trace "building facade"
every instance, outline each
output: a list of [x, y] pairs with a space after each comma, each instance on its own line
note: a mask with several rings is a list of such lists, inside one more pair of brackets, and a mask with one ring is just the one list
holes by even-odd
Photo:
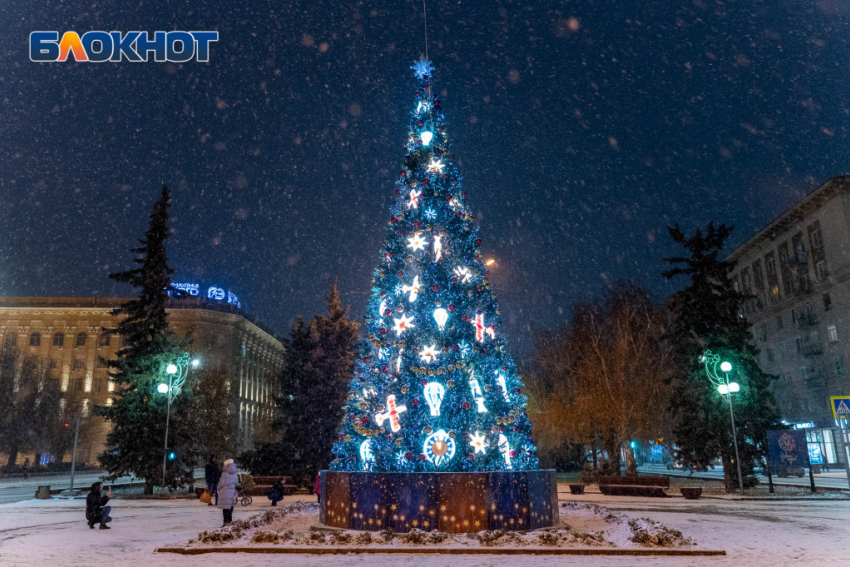
[[753, 297], [744, 304], [743, 313], [752, 326], [752, 332], [760, 353], [759, 363], [763, 370], [778, 377], [772, 386], [782, 419], [797, 428], [806, 430], [812, 456], [820, 453], [825, 465], [844, 463], [842, 442], [835, 428], [841, 426], [833, 417], [829, 396], [850, 394], [850, 237], [850, 175], [830, 179], [782, 214], [731, 253], [726, 259], [737, 263], [731, 277], [738, 290]]
[[[116, 385], [108, 380], [107, 368], [101, 359], [115, 358], [115, 352], [121, 348], [121, 337], [103, 331], [117, 326], [118, 319], [110, 312], [128, 300], [122, 298], [0, 297], [0, 342], [5, 345], [14, 345], [24, 354], [33, 355], [50, 361], [52, 377], [60, 381], [61, 390], [82, 398], [81, 413], [89, 425], [90, 434], [78, 452], [78, 460], [93, 463], [104, 445], [108, 424], [90, 414], [93, 405], [111, 405]], [[277, 393], [278, 377], [283, 365], [283, 345], [275, 335], [235, 305], [213, 301], [203, 297], [170, 298], [167, 305], [169, 325], [181, 336], [192, 329], [191, 358], [198, 358], [202, 368], [226, 370], [230, 379], [231, 414], [238, 437], [235, 444], [240, 452], [251, 447], [255, 437], [267, 431], [274, 414], [273, 398]]]

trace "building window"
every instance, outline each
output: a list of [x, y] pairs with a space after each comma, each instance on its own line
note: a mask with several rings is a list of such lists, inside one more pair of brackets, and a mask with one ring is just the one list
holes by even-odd
[[839, 358], [835, 358], [835, 370], [837, 374], [843, 374], [842, 359], [841, 357], [837, 357]]
[[787, 341], [782, 341], [781, 344], [781, 356], [784, 360], [785, 359], [789, 356], [788, 355]]
[[815, 316], [813, 309], [813, 306], [811, 302], [806, 302], [805, 308], [806, 314], [806, 318], [809, 323], [813, 323]]
[[768, 361], [774, 361], [774, 353], [772, 348], [766, 348], [767, 356]]
[[802, 242], [797, 242], [795, 248], [796, 256], [796, 260], [798, 264], [802, 264], [806, 263], [805, 251], [804, 246]]
[[795, 340], [797, 353], [801, 355], [802, 351], [803, 342], [801, 337], [797, 337]]
[[815, 249], [819, 249], [823, 247], [823, 242], [821, 232], [819, 228], [814, 231], [811, 234], [812, 247]]
[[96, 379], [93, 385], [93, 389], [94, 393], [99, 393], [102, 391], [103, 387], [103, 380], [101, 379]]
[[779, 254], [780, 256], [780, 263], [783, 267], [788, 265], [788, 253], [787, 249], [782, 249]]
[[829, 325], [828, 328], [828, 335], [829, 341], [830, 343], [834, 343], [838, 341], [837, 330], [836, 326], [834, 325]]
[[783, 320], [781, 314], [776, 315], [776, 324], [777, 330], [779, 330], [783, 328]]
[[76, 339], [76, 347], [84, 347], [86, 344], [87, 339], [87, 335], [85, 332], [81, 332], [77, 334]]
[[761, 337], [760, 337], [762, 342], [766, 342], [767, 341], [768, 333], [768, 324], [769, 323], [765, 322], [762, 325], [761, 333]]
[[824, 309], [828, 311], [829, 310], [830, 310], [832, 306], [831, 302], [831, 298], [829, 294], [823, 294], [823, 301]]
[[739, 285], [737, 280], [734, 280], [733, 283], [733, 288], [736, 293], [739, 292]]
[[53, 346], [57, 347], [61, 347], [60, 348], [64, 346], [64, 333], [58, 332], [53, 335]]
[[106, 332], [102, 332], [98, 338], [98, 347], [109, 347], [110, 343], [111, 335]]
[[796, 324], [797, 322], [797, 315], [796, 308], [792, 308], [791, 310], [791, 314], [792, 324]]
[[83, 389], [83, 380], [82, 378], [78, 378], [73, 381], [73, 391], [77, 392], [81, 392]]
[[816, 265], [816, 267], [819, 279], [822, 280], [826, 279], [827, 275], [827, 270], [825, 265], [825, 261], [819, 261]]
[[4, 344], [7, 346], [15, 346], [17, 342], [17, 333], [13, 332], [10, 332], [5, 335]]
[[772, 256], [768, 258], [767, 257], [766, 263], [767, 269], [767, 273], [771, 275], [775, 274], [776, 270], [775, 269], [775, 262], [773, 257]]
[[34, 347], [40, 346], [41, 341], [41, 337], [40, 333], [36, 332], [30, 334], [29, 341], [29, 346]]
[[108, 362], [105, 358], [98, 356], [96, 360], [96, 367], [99, 368], [108, 368]]
[[801, 291], [808, 291], [810, 288], [810, 282], [808, 273], [805, 273], [800, 276], [800, 279]]
[[85, 361], [82, 359], [75, 359], [73, 362], [73, 370], [77, 371], [86, 369], [85, 368]]
[[802, 366], [801, 368], [800, 366], [800, 374], [802, 379], [804, 380], [808, 379], [808, 370], [806, 366]]

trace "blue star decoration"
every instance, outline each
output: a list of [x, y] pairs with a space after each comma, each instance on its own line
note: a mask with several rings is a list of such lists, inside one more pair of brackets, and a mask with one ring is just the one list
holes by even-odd
[[428, 60], [423, 57], [417, 61], [410, 68], [414, 70], [414, 74], [415, 74], [417, 78], [422, 79], [427, 76], [431, 76], [431, 72], [434, 68], [429, 60]]

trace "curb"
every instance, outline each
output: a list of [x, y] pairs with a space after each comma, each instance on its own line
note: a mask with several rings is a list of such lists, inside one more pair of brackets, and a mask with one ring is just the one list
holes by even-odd
[[435, 555], [449, 554], [454, 555], [547, 555], [573, 556], [726, 556], [726, 550], [696, 550], [663, 548], [641, 549], [599, 548], [449, 548], [435, 548], [431, 547], [411, 548], [386, 547], [382, 548], [331, 546], [318, 547], [294, 546], [292, 547], [198, 547], [194, 548], [178, 547], [155, 548], [155, 552], [185, 555], [198, 555], [214, 553], [290, 554], [326, 555], [347, 554]]

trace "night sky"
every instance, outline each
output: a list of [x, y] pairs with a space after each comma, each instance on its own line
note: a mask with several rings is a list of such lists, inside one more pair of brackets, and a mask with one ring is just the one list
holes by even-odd
[[[283, 333], [296, 316], [323, 311], [325, 291], [335, 277], [356, 318], [361, 319], [402, 159], [415, 82], [409, 67], [425, 49], [420, 1], [348, 2], [101, 1], [96, 3], [10, 0], [0, 4], [0, 295], [127, 295], [131, 289], [113, 284], [106, 274], [130, 267], [133, 247], [164, 182], [173, 188], [173, 235], [168, 246], [177, 281], [200, 281], [232, 289], [264, 323]], [[662, 257], [675, 252], [664, 226], [677, 222], [689, 231], [712, 220], [737, 225], [732, 244], [737, 244], [827, 178], [847, 172], [850, 80], [850, 2], [844, 0], [544, 2], [428, 0], [429, 53], [471, 206], [482, 228], [484, 254], [497, 260], [491, 274], [515, 355], [528, 351], [530, 330], [564, 324], [575, 302], [594, 296], [616, 279], [629, 278], [649, 287], [660, 300], [675, 288], [661, 278]], [[28, 57], [28, 34], [36, 30], [173, 30], [219, 30], [209, 63], [31, 63]]]

